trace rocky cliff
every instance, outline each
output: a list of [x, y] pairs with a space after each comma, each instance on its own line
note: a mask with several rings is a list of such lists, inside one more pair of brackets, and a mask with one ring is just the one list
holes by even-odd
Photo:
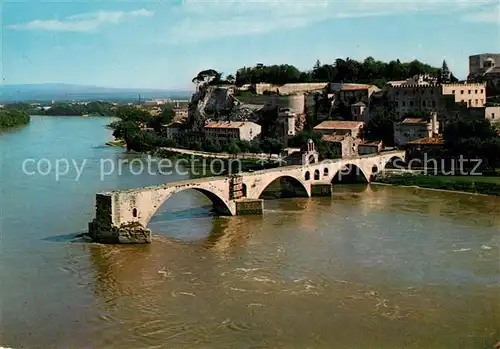
[[251, 121], [258, 122], [261, 112], [265, 105], [260, 105], [244, 103], [239, 100], [234, 96], [234, 92], [232, 88], [216, 86], [202, 85], [198, 89], [193, 95], [190, 102], [188, 112], [188, 121], [193, 130], [200, 131], [203, 129], [206, 120], [241, 121]]

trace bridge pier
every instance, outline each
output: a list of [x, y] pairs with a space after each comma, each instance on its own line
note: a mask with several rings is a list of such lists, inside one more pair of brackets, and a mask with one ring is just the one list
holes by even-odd
[[130, 222], [119, 225], [115, 224], [114, 215], [116, 208], [113, 208], [119, 201], [116, 195], [108, 194], [96, 194], [96, 216], [88, 225], [88, 234], [94, 242], [110, 244], [147, 244], [151, 242], [151, 231], [138, 222]]
[[105, 226], [101, 224], [94, 219], [93, 221], [89, 223], [89, 235], [94, 242], [106, 244], [147, 244], [151, 243], [151, 233], [150, 229], [144, 227], [139, 223], [132, 223], [120, 227], [112, 226]]
[[333, 196], [333, 185], [330, 183], [326, 184], [311, 184], [311, 196], [314, 197], [329, 197]]

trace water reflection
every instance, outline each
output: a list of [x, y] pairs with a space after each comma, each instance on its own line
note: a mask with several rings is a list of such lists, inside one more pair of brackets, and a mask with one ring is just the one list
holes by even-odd
[[207, 238], [203, 239], [199, 242], [202, 246], [219, 254], [231, 253], [232, 250], [238, 247], [244, 247], [252, 233], [252, 226], [257, 226], [261, 225], [262, 216], [243, 217], [234, 216], [236, 217], [222, 217], [214, 221], [214, 225], [210, 234]]

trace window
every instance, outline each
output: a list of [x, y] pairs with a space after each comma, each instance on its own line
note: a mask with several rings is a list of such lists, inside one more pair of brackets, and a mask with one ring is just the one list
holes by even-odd
[[452, 94], [455, 94], [455, 90], [452, 90]]
[[436, 105], [436, 101], [432, 101], [432, 106], [435, 107]]
[[402, 105], [404, 108], [405, 104], [405, 101], [402, 101]]
[[425, 108], [426, 104], [426, 101], [424, 101], [426, 100], [422, 101], [422, 104]]
[[328, 168], [324, 168], [323, 174], [324, 176], [328, 176], [329, 172]]
[[319, 170], [315, 170], [314, 175], [314, 180], [319, 180], [320, 178], [320, 174]]
[[309, 180], [310, 178], [310, 173], [308, 170], [305, 174], [305, 180]]
[[471, 94], [471, 90], [468, 90], [468, 94]]
[[495, 119], [495, 113], [492, 113], [491, 116], [492, 119]]
[[137, 216], [137, 209], [135, 208], [133, 208], [132, 213], [133, 217], [136, 218]]
[[478, 105], [478, 99], [475, 99], [475, 104]]
[[479, 93], [478, 92], [478, 90], [475, 90], [475, 94]]
[[464, 90], [461, 90], [461, 94], [464, 94]]
[[483, 93], [483, 89], [481, 89], [480, 91], [481, 95]]
[[413, 101], [410, 101], [409, 104], [411, 108], [413, 105]]

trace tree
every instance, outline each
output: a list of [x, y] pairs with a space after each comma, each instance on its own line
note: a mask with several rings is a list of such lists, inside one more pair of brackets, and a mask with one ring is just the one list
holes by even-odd
[[[451, 82], [452, 75], [447, 64], [445, 60], [443, 60], [442, 65], [442, 67], [437, 71], [437, 75], [438, 83], [446, 84]], [[453, 78], [457, 79], [454, 77], [453, 77]]]
[[280, 154], [283, 149], [283, 144], [277, 139], [269, 137], [268, 137], [263, 140], [261, 144], [261, 148], [264, 152], [269, 154], [271, 158], [272, 153], [273, 154]]
[[132, 121], [119, 121], [111, 124], [110, 127], [114, 128], [113, 135], [114, 137], [120, 139], [124, 139], [126, 142], [126, 139], [130, 137], [134, 134], [140, 132], [140, 130], [139, 125]]
[[476, 138], [484, 140], [492, 138], [497, 138], [496, 130], [492, 126], [488, 120], [473, 120], [461, 119], [445, 125], [443, 136], [444, 141], [451, 148], [458, 147], [460, 140], [472, 138]]
[[149, 121], [148, 125], [155, 130], [155, 131], [160, 132], [162, 126], [170, 123], [174, 120], [175, 113], [172, 106], [168, 106], [164, 107], [160, 114], [154, 117], [151, 117]]
[[231, 74], [230, 74], [226, 76], [226, 81], [232, 84], [234, 84], [236, 80], [235, 77]]
[[322, 136], [322, 134], [314, 131], [312, 130], [304, 130], [302, 131], [297, 133], [294, 137], [289, 140], [289, 145], [293, 147], [301, 147], [310, 139], [312, 139], [315, 144], [317, 145], [321, 142]]
[[453, 83], [457, 82], [460, 80], [454, 76], [453, 73], [450, 72], [450, 82]]
[[448, 124], [444, 127], [443, 137], [447, 151], [452, 155], [456, 156], [463, 155], [470, 159], [475, 158], [480, 158], [486, 161], [490, 166], [495, 167], [500, 165], [500, 138], [495, 129], [488, 120], [481, 119], [479, 120], [467, 119], [463, 118]]
[[212, 69], [208, 69], [206, 70], [200, 71], [197, 75], [197, 76], [192, 79], [192, 82], [198, 85], [211, 84], [215, 84], [221, 81], [221, 79], [222, 73], [216, 71], [216, 70]]
[[312, 77], [315, 81], [316, 80], [319, 78], [321, 71], [320, 73], [321, 67], [321, 63], [319, 59], [317, 59], [313, 68], [312, 73]]
[[10, 109], [8, 110], [0, 110], [0, 129], [4, 129], [16, 126], [27, 124], [30, 122], [30, 115], [22, 110]]
[[228, 147], [228, 153], [232, 154], [236, 154], [241, 153], [241, 149], [238, 146], [235, 140], [232, 140]]
[[146, 123], [151, 119], [151, 115], [148, 111], [135, 108], [136, 107], [121, 107], [121, 108], [116, 109], [115, 116], [119, 118], [123, 121], [130, 121], [137, 124], [142, 123]]
[[219, 143], [210, 138], [206, 138], [203, 143], [202, 146], [203, 150], [208, 152], [219, 153], [220, 153], [222, 149]]
[[[424, 74], [428, 74], [440, 76], [438, 73], [439, 69], [423, 63], [417, 60], [410, 62], [401, 62], [398, 58], [387, 63], [377, 60], [372, 57], [368, 57], [361, 62], [350, 58], [337, 58], [333, 64], [323, 64], [317, 59], [311, 70], [302, 72], [293, 66], [285, 64], [268, 66], [259, 64], [254, 67], [243, 67], [236, 72], [236, 83], [239, 87], [244, 84], [269, 83], [278, 85], [287, 83], [319, 81], [324, 82], [357, 82], [373, 84], [382, 87], [390, 80], [403, 80], [414, 75]], [[452, 75], [450, 72], [450, 80], [453, 81]]]
[[376, 115], [369, 120], [367, 127], [367, 138], [374, 140], [382, 140], [384, 144], [389, 145], [394, 145], [394, 123], [396, 120], [396, 115], [393, 111], [386, 108], [384, 111]]

